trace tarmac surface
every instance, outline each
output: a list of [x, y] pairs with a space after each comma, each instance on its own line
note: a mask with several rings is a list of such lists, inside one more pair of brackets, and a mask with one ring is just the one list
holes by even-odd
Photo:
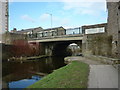
[[90, 71], [89, 75], [88, 88], [118, 88], [118, 70], [116, 69], [111, 65], [90, 65]]
[[118, 70], [111, 65], [101, 63], [100, 61], [91, 60], [87, 58], [83, 57], [75, 56], [77, 57], [68, 57], [66, 58], [70, 61], [76, 61], [74, 60], [79, 61], [81, 61], [86, 63], [89, 64], [90, 70], [88, 80], [88, 88], [118, 88], [118, 79], [120, 79], [120, 78], [117, 77], [120, 76], [120, 74], [118, 74]]

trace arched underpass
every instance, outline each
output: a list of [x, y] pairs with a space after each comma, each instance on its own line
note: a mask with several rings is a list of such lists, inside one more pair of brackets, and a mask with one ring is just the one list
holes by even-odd
[[70, 52], [71, 51], [66, 48], [70, 45], [70, 44], [75, 43], [81, 48], [82, 48], [82, 40], [77, 41], [79, 40], [75, 41], [68, 41], [54, 42], [50, 42], [44, 43], [45, 48], [44, 46], [45, 49], [45, 53], [46, 55], [59, 56], [69, 56], [73, 54]]
[[68, 46], [70, 43], [68, 42], [61, 42], [63, 43], [59, 43], [55, 44], [55, 45], [52, 51], [53, 56], [67, 56], [72, 54], [66, 50]]

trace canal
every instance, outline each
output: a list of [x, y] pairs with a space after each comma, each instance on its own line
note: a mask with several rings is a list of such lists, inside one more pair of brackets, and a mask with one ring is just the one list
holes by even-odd
[[17, 62], [13, 61], [3, 62], [2, 65], [2, 74], [3, 88], [9, 88], [9, 90], [13, 88], [25, 88], [39, 80], [43, 78], [44, 76], [45, 75], [50, 74], [54, 70], [66, 65], [64, 62], [64, 57], [49, 57], [45, 58], [33, 60], [30, 60], [26, 62]]

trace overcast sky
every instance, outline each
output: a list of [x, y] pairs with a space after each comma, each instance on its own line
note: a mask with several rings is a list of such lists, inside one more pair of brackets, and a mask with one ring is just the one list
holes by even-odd
[[66, 0], [62, 0], [62, 2], [13, 2], [9, 4], [9, 30], [12, 30], [13, 28], [17, 28], [18, 30], [32, 28], [38, 27], [47, 28], [51, 28], [51, 16], [48, 14], [52, 14], [52, 20], [53, 24], [52, 27], [57, 27], [62, 26], [65, 28], [78, 27], [84, 25], [96, 24], [105, 23], [107, 22], [107, 17], [106, 2], [67, 2]]

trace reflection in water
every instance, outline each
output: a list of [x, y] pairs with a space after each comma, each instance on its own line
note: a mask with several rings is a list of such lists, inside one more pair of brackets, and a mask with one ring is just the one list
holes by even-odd
[[29, 86], [30, 85], [31, 85], [42, 78], [38, 77], [40, 76], [32, 76], [32, 78], [30, 79], [25, 79], [17, 81], [9, 82], [8, 85], [10, 88], [25, 88]]
[[17, 87], [20, 88], [18, 87], [24, 88], [34, 83], [41, 78], [36, 76], [40, 76], [39, 73], [50, 73], [54, 70], [59, 68], [65, 65], [64, 62], [64, 57], [50, 57], [48, 58], [44, 58], [30, 61], [21, 63], [19, 62], [4, 62], [2, 66], [3, 72], [2, 71], [3, 78], [3, 82], [8, 84], [6, 85], [3, 84], [3, 87], [6, 88], [9, 86], [9, 88]]

